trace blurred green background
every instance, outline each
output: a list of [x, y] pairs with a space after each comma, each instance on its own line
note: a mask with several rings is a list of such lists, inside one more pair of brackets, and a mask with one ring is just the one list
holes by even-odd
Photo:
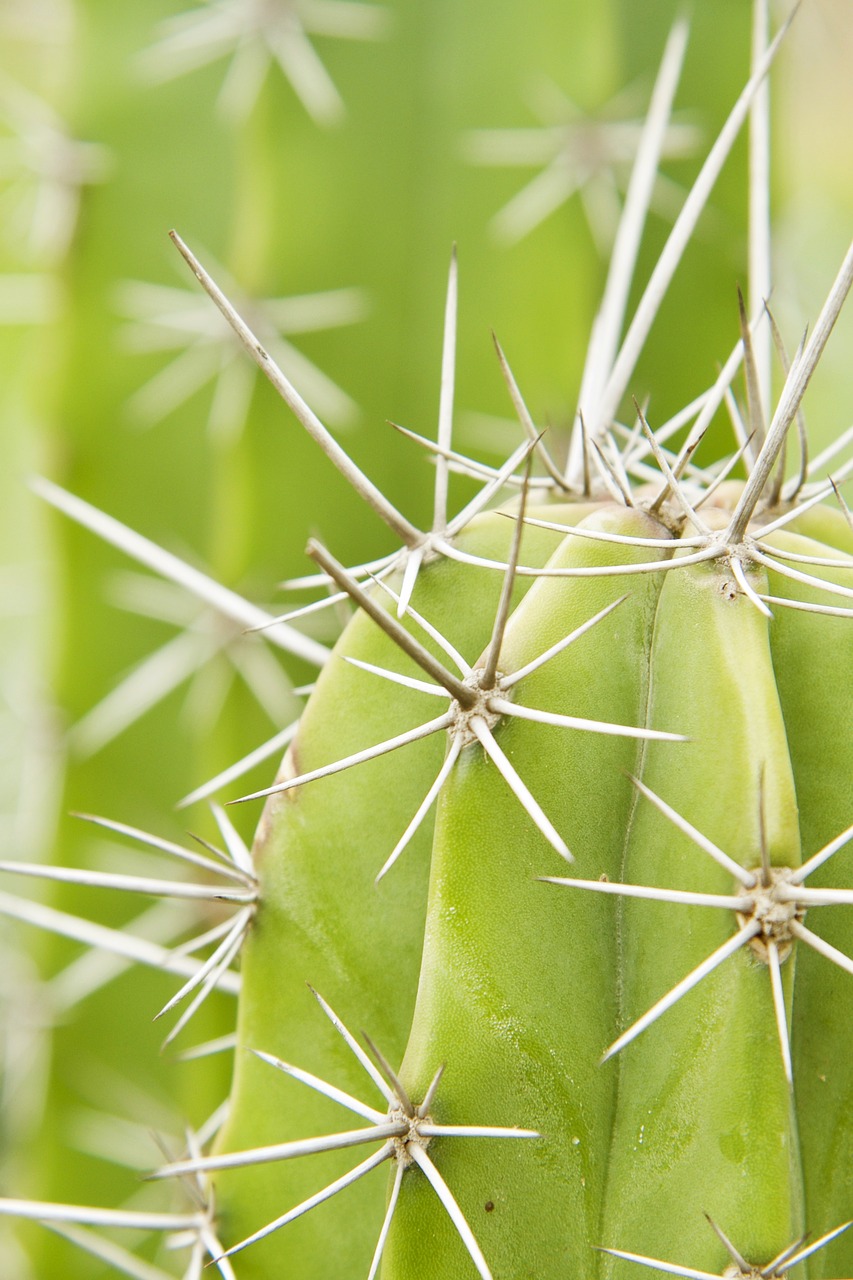
[[[416, 525], [430, 522], [432, 469], [417, 447], [394, 434], [388, 419], [433, 436], [437, 417], [443, 301], [451, 243], [459, 245], [460, 297], [455, 429], [457, 448], [496, 463], [519, 441], [489, 333], [499, 336], [533, 415], [561, 455], [628, 168], [627, 159], [677, 4], [626, 0], [423, 0], [208, 3], [0, 0], [0, 732], [3, 857], [138, 869], [147, 859], [66, 815], [74, 809], [103, 814], [173, 839], [214, 830], [204, 805], [176, 814], [175, 801], [299, 713], [288, 684], [309, 681], [312, 670], [211, 617], [33, 499], [25, 478], [41, 472], [260, 603], [283, 601], [279, 580], [308, 571], [304, 542], [316, 532], [350, 564], [390, 550], [391, 537], [312, 444], [244, 358], [167, 240], [174, 226], [221, 281], [288, 341], [283, 367], [363, 468]], [[90, 1203], [163, 1203], [164, 1189], [140, 1188], [139, 1171], [158, 1163], [149, 1128], [179, 1133], [183, 1112], [198, 1126], [227, 1092], [229, 1055], [177, 1065], [150, 1019], [174, 988], [163, 975], [129, 973], [81, 999], [61, 996], [80, 947], [5, 924], [0, 935], [3, 1039], [1, 1194]], [[799, 15], [773, 78], [776, 313], [791, 348], [817, 311], [847, 244], [853, 195], [849, 147], [853, 37], [848, 0], [812, 0]], [[658, 422], [704, 389], [737, 339], [736, 284], [746, 280], [746, 147], [739, 145], [715, 191], [631, 385]], [[633, 296], [637, 297], [691, 179], [748, 73], [750, 13], [746, 0], [695, 4], [673, 137]], [[97, 1276], [104, 1266], [38, 1227], [2, 1233], [0, 1273], [8, 1279]], [[834, 340], [806, 406], [816, 447], [849, 426], [848, 322]], [[198, 660], [148, 671], [137, 709], [86, 718], [134, 668], [189, 625], [200, 638]], [[138, 914], [145, 904], [9, 884], [9, 888], [114, 925]], [[178, 1043], [185, 1046], [230, 1029], [234, 1002], [216, 995]], [[301, 14], [306, 32], [279, 45], [291, 76], [264, 50], [263, 33], [291, 7]], [[189, 921], [177, 913], [151, 925], [175, 941]], [[327, 641], [336, 620], [319, 614], [304, 629]], [[258, 809], [230, 811], [248, 840]], [[244, 789], [267, 783], [271, 761], [248, 776]], [[469, 480], [452, 481], [454, 505], [473, 493]], [[728, 448], [724, 423], [710, 449]]]

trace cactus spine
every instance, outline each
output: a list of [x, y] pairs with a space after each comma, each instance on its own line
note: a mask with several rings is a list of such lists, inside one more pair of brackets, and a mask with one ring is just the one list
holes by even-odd
[[[181, 974], [177, 1034], [215, 986], [241, 991], [230, 1106], [156, 1173], [190, 1188], [193, 1210], [160, 1214], [0, 1200], [0, 1211], [62, 1226], [75, 1242], [130, 1275], [162, 1277], [167, 1271], [80, 1232], [101, 1225], [175, 1232], [192, 1249], [187, 1277], [209, 1261], [226, 1277], [263, 1280], [276, 1275], [419, 1278], [629, 1276], [641, 1265], [688, 1276], [782, 1276], [805, 1261], [813, 1278], [850, 1274], [853, 1184], [848, 1007], [853, 976], [853, 797], [849, 767], [853, 525], [837, 485], [807, 468], [785, 480], [785, 453], [807, 387], [852, 282], [849, 252], [812, 333], [791, 363], [774, 413], [762, 412], [761, 316], [745, 316], [738, 351], [698, 405], [686, 445], [672, 453], [641, 412], [617, 449], [614, 422], [654, 310], [774, 56], [779, 36], [756, 65], [673, 231], [622, 344], [618, 344], [630, 271], [615, 266], [591, 349], [566, 473], [547, 454], [500, 348], [500, 365], [527, 439], [461, 518], [447, 519], [456, 300], [455, 258], [448, 291], [433, 526], [418, 530], [349, 459], [179, 236], [178, 247], [255, 361], [328, 456], [403, 545], [367, 570], [350, 570], [313, 542], [319, 577], [358, 606], [331, 654], [66, 493], [41, 481], [43, 498], [244, 624], [273, 627], [283, 647], [322, 668], [273, 784], [245, 798], [267, 800], [251, 851], [220, 808], [215, 815], [225, 854], [193, 854], [112, 822], [101, 824], [217, 873], [216, 884], [181, 889], [113, 874], [54, 872], [55, 879], [229, 903], [230, 917], [210, 930], [208, 961], [84, 928], [47, 911], [17, 914]], [[624, 255], [642, 222], [685, 34], [675, 27], [637, 163], [639, 206], [629, 196], [618, 246]], [[734, 407], [743, 482], [697, 462], [703, 432], [743, 360], [747, 380], [746, 427]], [[325, 96], [305, 100], [316, 115], [336, 111], [336, 90], [325, 80]], [[512, 486], [517, 495], [496, 512], [490, 502]], [[489, 470], [453, 457], [479, 479]]]

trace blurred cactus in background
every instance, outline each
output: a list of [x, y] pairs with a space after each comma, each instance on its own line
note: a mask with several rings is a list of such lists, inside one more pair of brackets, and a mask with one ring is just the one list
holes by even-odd
[[0, 306], [3, 419], [0, 740], [2, 756], [0, 1275], [198, 1277], [215, 1259], [223, 1276], [630, 1276], [640, 1264], [679, 1274], [851, 1275], [853, 1199], [849, 1009], [851, 997], [851, 560], [848, 315], [827, 342], [849, 286], [851, 26], [844, 2], [806, 3], [766, 58], [789, 13], [727, 0], [681, 19], [677, 4], [539, 0], [528, 6], [352, 0], [218, 0], [126, 6], [87, 0], [0, 0]]

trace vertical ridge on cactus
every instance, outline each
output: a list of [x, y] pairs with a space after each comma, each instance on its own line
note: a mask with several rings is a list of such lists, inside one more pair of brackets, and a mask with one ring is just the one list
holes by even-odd
[[[853, 904], [853, 890], [811, 890], [801, 887], [804, 880], [853, 838], [853, 828], [847, 829], [796, 870], [767, 868], [766, 874], [748, 871], [715, 846], [640, 781], [633, 778], [635, 786], [698, 847], [706, 851], [747, 889], [757, 893], [735, 897], [656, 888], [553, 877], [542, 878], [555, 884], [690, 905], [705, 905], [735, 910], [738, 920], [747, 919], [739, 931], [660, 1000], [609, 1047], [601, 1062], [615, 1055], [739, 948], [752, 943], [761, 935], [761, 946], [766, 949], [786, 1078], [792, 1084], [792, 1068], [780, 977], [780, 959], [787, 958], [793, 935], [842, 968], [853, 973], [853, 960], [832, 948], [803, 925], [802, 919], [810, 906]], [[780, 958], [780, 946], [785, 947], [785, 956]]]
[[225, 1258], [264, 1238], [340, 1192], [389, 1159], [396, 1161], [394, 1187], [371, 1266], [374, 1273], [380, 1259], [405, 1171], [414, 1162], [424, 1172], [451, 1220], [483, 1280], [491, 1280], [491, 1274], [471, 1231], [449, 1189], [425, 1150], [433, 1137], [539, 1138], [537, 1133], [515, 1128], [434, 1124], [429, 1113], [444, 1069], [440, 1066], [417, 1108], [410, 1100], [403, 1086], [380, 1052], [365, 1034], [370, 1053], [379, 1065], [379, 1071], [324, 1000], [315, 992], [321, 1007], [389, 1105], [387, 1116], [314, 1076], [256, 1049], [255, 1056], [373, 1123], [373, 1130], [358, 1130], [302, 1142], [220, 1156], [196, 1158], [166, 1166], [156, 1176], [163, 1177], [251, 1165], [260, 1161], [278, 1160], [385, 1139], [382, 1147], [339, 1179], [224, 1253]]

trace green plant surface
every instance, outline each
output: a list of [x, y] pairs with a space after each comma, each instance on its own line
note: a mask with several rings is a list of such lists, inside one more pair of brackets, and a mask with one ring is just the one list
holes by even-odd
[[[323, 1079], [331, 1073], [351, 1093], [359, 1092], [361, 1069], [342, 1052], [335, 1035], [318, 1035], [323, 1021], [306, 988], [307, 974], [343, 1019], [364, 1018], [386, 1054], [399, 1059], [408, 1039], [422, 955], [432, 827], [431, 814], [379, 887], [376, 878], [407, 827], [441, 765], [443, 737], [436, 735], [407, 746], [405, 777], [394, 752], [270, 800], [259, 830], [256, 854], [264, 900], [241, 966], [249, 979], [240, 1017], [241, 1043], [298, 1061]], [[307, 772], [411, 730], [423, 713], [423, 694], [384, 684], [370, 696], [377, 677], [351, 664], [353, 660], [411, 675], [418, 670], [368, 618], [358, 613], [346, 631], [346, 643], [325, 668], [281, 772], [283, 776]], [[255, 1146], [304, 1137], [305, 1124], [323, 1126], [333, 1110], [323, 1097], [301, 1097], [300, 1085], [269, 1080], [269, 1067], [248, 1054], [237, 1055], [234, 1105], [223, 1140], [226, 1146]], [[472, 662], [484, 646], [502, 584], [495, 574], [444, 561], [423, 572], [413, 603]], [[369, 1203], [363, 1198], [342, 1206], [343, 1220], [315, 1222], [309, 1215], [297, 1225], [287, 1253], [303, 1270], [353, 1266], [362, 1254], [366, 1271], [374, 1245]], [[330, 1181], [347, 1167], [332, 1155], [308, 1169], [296, 1162], [276, 1168], [272, 1186], [267, 1169], [231, 1179], [232, 1230], [281, 1204], [305, 1198], [324, 1171]], [[474, 554], [503, 555], [512, 531], [511, 522], [491, 514], [462, 534], [458, 544]], [[543, 563], [559, 535], [537, 530], [528, 549], [535, 562]], [[261, 1246], [245, 1263], [260, 1275], [277, 1264], [275, 1253]], [[270, 1107], [259, 1113], [254, 1102], [258, 1088], [269, 1093]], [[385, 1191], [374, 1183], [372, 1207], [380, 1212]], [[460, 612], [456, 604], [461, 590], [477, 607]], [[330, 1253], [329, 1236], [340, 1242], [340, 1254]]]

